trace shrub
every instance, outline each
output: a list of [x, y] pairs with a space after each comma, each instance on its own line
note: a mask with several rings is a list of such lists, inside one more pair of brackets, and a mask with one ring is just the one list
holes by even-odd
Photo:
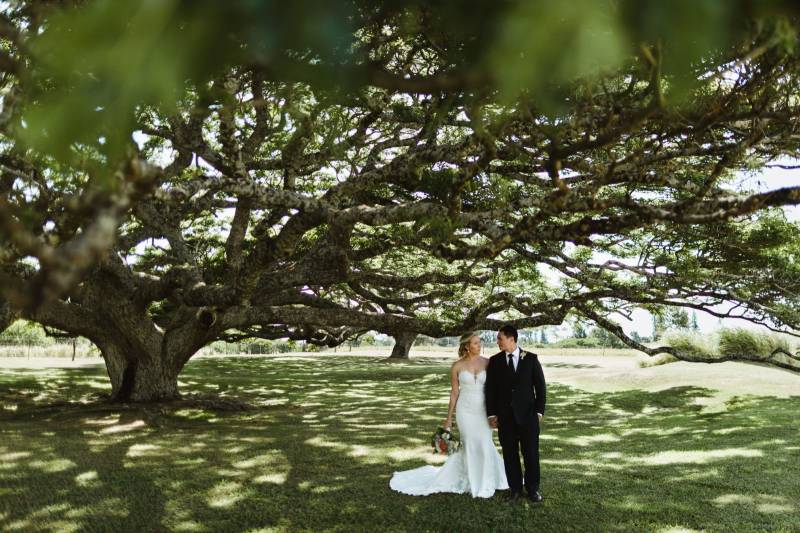
[[595, 339], [595, 346], [610, 348], [627, 348], [628, 346], [618, 337], [612, 333], [600, 327], [594, 328], [589, 336], [590, 339]]
[[53, 339], [46, 336], [44, 329], [35, 323], [24, 320], [17, 320], [0, 334], [0, 344], [25, 345], [44, 346], [53, 344]]
[[242, 351], [243, 353], [252, 354], [268, 354], [273, 352], [272, 345], [271, 341], [260, 339], [253, 339], [248, 342], [242, 344], [243, 349]]
[[296, 351], [297, 346], [296, 342], [291, 340], [287, 341], [280, 340], [274, 342], [273, 345], [276, 351], [282, 354]]
[[672, 363], [679, 361], [676, 357], [665, 353], [643, 359], [638, 362], [638, 366], [642, 368], [657, 366]]
[[759, 332], [742, 328], [736, 328], [732, 329], [724, 329], [719, 332], [719, 349], [721, 354], [735, 356], [750, 356], [754, 355], [763, 356], [769, 356], [777, 349], [781, 349], [788, 352], [792, 352], [792, 346], [786, 339], [780, 336], [773, 334]]
[[783, 337], [779, 335], [773, 334], [763, 334], [764, 337], [769, 349], [769, 354], [773, 353], [776, 349], [780, 349], [786, 352], [792, 353], [794, 349], [790, 341]]
[[721, 354], [731, 356], [766, 356], [770, 354], [772, 350], [767, 336], [754, 331], [743, 328], [733, 328], [719, 330], [719, 350]]
[[597, 338], [591, 337], [585, 338], [567, 338], [550, 345], [551, 347], [566, 348], [591, 348], [600, 347], [600, 345]]
[[697, 357], [713, 358], [717, 352], [717, 348], [712, 337], [702, 335], [698, 332], [694, 332], [686, 330], [669, 331], [665, 336], [664, 342], [668, 345], [676, 349], [678, 352]]
[[[697, 357], [712, 359], [717, 351], [713, 341], [709, 342], [708, 337], [703, 337], [699, 333], [686, 330], [674, 330], [669, 332], [665, 335], [663, 340], [665, 344], [675, 349], [680, 353]], [[641, 367], [649, 367], [662, 365], [676, 362], [680, 360], [673, 355], [664, 353], [642, 360], [637, 364]]]

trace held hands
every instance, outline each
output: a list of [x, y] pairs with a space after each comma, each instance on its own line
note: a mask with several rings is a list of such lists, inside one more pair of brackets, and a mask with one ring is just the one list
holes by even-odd
[[[489, 426], [494, 429], [497, 429], [499, 426], [497, 416], [489, 416], [488, 419]], [[543, 415], [537, 413], [539, 423], [540, 421], [540, 424], [543, 418]]]

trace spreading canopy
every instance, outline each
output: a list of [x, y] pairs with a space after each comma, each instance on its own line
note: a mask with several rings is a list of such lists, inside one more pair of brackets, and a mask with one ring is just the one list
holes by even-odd
[[[116, 395], [143, 399], [172, 394], [169, 385], [191, 355], [214, 339], [244, 336], [285, 337], [332, 345], [367, 330], [442, 336], [510, 321], [520, 327], [559, 324], [572, 315], [592, 320], [645, 352], [669, 351], [689, 361], [692, 357], [667, 347], [648, 348], [627, 337], [609, 317], [641, 307], [670, 305], [690, 307], [790, 330], [798, 326], [797, 226], [787, 221], [780, 207], [800, 203], [800, 186], [750, 192], [738, 186], [738, 175], [782, 163], [797, 153], [800, 73], [796, 28], [790, 16], [719, 9], [712, 34], [691, 45], [658, 36], [687, 22], [675, 15], [653, 24], [654, 3], [586, 3], [584, 12], [514, 1], [464, 14], [450, 4], [349, 2], [326, 23], [327, 3], [301, 2], [288, 9], [248, 2], [128, 2], [122, 9], [98, 0], [69, 8], [47, 2], [15, 2], [4, 12], [0, 180], [0, 319], [20, 316], [91, 339], [104, 353]], [[264, 29], [294, 20], [295, 8], [304, 16], [301, 28], [290, 25], [266, 40]], [[769, 362], [797, 370], [797, 358], [777, 353]], [[545, 42], [553, 27], [574, 31]], [[163, 380], [160, 394], [139, 382]]]

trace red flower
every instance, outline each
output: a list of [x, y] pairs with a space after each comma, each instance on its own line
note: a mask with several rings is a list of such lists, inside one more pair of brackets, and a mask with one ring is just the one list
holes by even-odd
[[439, 442], [439, 449], [441, 453], [446, 453], [447, 451], [447, 443], [444, 438], [440, 438], [438, 444]]

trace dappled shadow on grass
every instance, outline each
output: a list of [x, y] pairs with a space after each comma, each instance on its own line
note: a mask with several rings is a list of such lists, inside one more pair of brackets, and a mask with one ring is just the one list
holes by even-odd
[[639, 390], [630, 390], [613, 393], [607, 393], [603, 395], [603, 404], [608, 407], [630, 413], [640, 413], [647, 414], [657, 412], [665, 412], [670, 409], [678, 408], [684, 410], [690, 409], [698, 412], [702, 406], [696, 403], [697, 399], [710, 397], [714, 395], [707, 389], [696, 387], [679, 386], [656, 392], [647, 392]]
[[95, 401], [110, 390], [107, 374], [97, 368], [82, 368], [78, 369], [0, 369], [0, 412], [12, 412], [20, 408], [40, 406], [46, 404], [83, 403]]
[[0, 395], [18, 389], [48, 391], [16, 411], [2, 414], [3, 441], [0, 445], [0, 529], [97, 529], [144, 530], [243, 530], [266, 527], [288, 530], [530, 530], [532, 523], [540, 530], [655, 530], [680, 527], [713, 531], [758, 529], [789, 530], [800, 518], [792, 493], [799, 481], [798, 400], [755, 397], [734, 398], [714, 413], [704, 413], [700, 404], [710, 392], [696, 387], [673, 387], [659, 392], [629, 391], [596, 394], [552, 384], [542, 439], [544, 505], [510, 510], [498, 496], [487, 501], [448, 493], [418, 499], [391, 492], [387, 486], [391, 472], [443, 461], [429, 452], [428, 438], [447, 411], [448, 363], [440, 360], [384, 365], [375, 358], [338, 356], [321, 358], [247, 358], [203, 359], [190, 363], [181, 378], [184, 393], [212, 394], [249, 403], [255, 408], [239, 412], [188, 406], [107, 406], [103, 409], [36, 409], [50, 400], [90, 398], [104, 377], [101, 370], [85, 369], [38, 375], [2, 373]]

